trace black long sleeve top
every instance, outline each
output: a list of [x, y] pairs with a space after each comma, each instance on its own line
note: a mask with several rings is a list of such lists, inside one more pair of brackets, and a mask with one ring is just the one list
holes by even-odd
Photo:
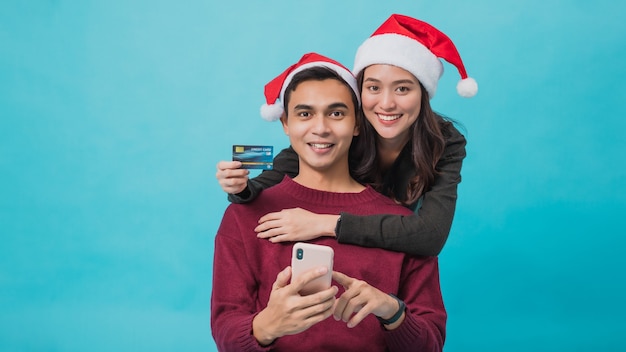
[[[466, 139], [453, 125], [449, 123], [444, 153], [436, 165], [437, 174], [433, 186], [409, 207], [415, 213], [410, 216], [404, 216], [387, 214], [363, 216], [354, 215], [347, 212], [342, 213], [336, 229], [336, 234], [338, 242], [370, 247], [374, 247], [407, 253], [412, 255], [435, 256], [441, 252], [450, 232], [456, 206], [458, 184], [461, 182], [461, 167], [466, 154]], [[266, 170], [256, 177], [248, 181], [248, 187], [239, 194], [229, 194], [228, 199], [234, 203], [244, 203], [253, 200], [264, 189], [281, 182], [285, 174], [294, 177], [299, 173], [298, 156], [292, 148], [288, 147], [280, 152], [274, 159], [273, 170]], [[385, 177], [384, 184], [406, 185], [394, 189], [405, 189], [415, 172], [410, 156], [411, 150], [407, 144]]]

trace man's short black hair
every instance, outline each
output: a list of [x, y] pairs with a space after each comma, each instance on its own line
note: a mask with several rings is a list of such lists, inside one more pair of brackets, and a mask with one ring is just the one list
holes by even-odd
[[297, 87], [300, 83], [313, 80], [320, 81], [328, 79], [334, 79], [345, 85], [350, 90], [355, 112], [360, 108], [356, 94], [348, 83], [335, 71], [329, 68], [322, 66], [317, 66], [305, 69], [295, 74], [291, 81], [285, 89], [283, 105], [286, 114], [288, 110], [288, 105], [291, 94]]

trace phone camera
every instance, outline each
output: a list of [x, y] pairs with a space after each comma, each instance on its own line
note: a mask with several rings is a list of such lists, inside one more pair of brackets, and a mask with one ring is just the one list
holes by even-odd
[[298, 260], [302, 260], [303, 258], [303, 251], [304, 253], [303, 249], [299, 248], [296, 251], [296, 257]]

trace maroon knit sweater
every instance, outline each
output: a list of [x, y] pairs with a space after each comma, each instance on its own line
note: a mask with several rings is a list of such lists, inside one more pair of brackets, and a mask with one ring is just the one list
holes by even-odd
[[[354, 328], [348, 328], [344, 322], [335, 320], [331, 317], [298, 334], [280, 337], [268, 347], [260, 346], [252, 334], [252, 318], [267, 305], [273, 283], [278, 273], [290, 264], [293, 242], [274, 244], [265, 239], [258, 239], [254, 230], [260, 217], [269, 212], [298, 207], [317, 213], [334, 214], [344, 211], [359, 215], [381, 214], [399, 214], [410, 215], [411, 211], [394, 203], [370, 188], [358, 193], [332, 193], [305, 188], [287, 177], [281, 183], [262, 192], [256, 200], [247, 204], [231, 204], [226, 210], [216, 237], [213, 273], [213, 288], [211, 302], [211, 329], [219, 351], [441, 351], [444, 345], [446, 316], [440, 289], [437, 257], [412, 257], [402, 253], [337, 243], [333, 238], [323, 237], [310, 242], [330, 246], [334, 249], [334, 270], [364, 281], [384, 292], [395, 294], [407, 304], [406, 318], [396, 330], [386, 331], [372, 314]], [[340, 289], [337, 298], [344, 290], [335, 283]]]

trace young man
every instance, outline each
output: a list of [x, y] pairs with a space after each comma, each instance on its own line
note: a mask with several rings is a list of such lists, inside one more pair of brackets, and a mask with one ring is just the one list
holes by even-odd
[[[293, 242], [272, 243], [256, 237], [255, 228], [260, 217], [270, 211], [299, 207], [315, 212], [333, 214], [349, 209], [352, 213], [366, 215], [379, 213], [409, 215], [410, 211], [354, 180], [349, 174], [348, 155], [352, 138], [358, 133], [356, 112], [359, 104], [357, 83], [350, 71], [337, 62], [311, 52], [266, 86], [267, 105], [261, 112], [266, 116], [280, 116], [283, 127], [299, 157], [299, 174], [292, 179], [286, 176], [280, 184], [266, 190], [253, 202], [246, 204], [231, 204], [226, 211], [216, 237], [215, 246], [212, 304], [212, 332], [219, 349], [225, 351], [265, 351], [270, 350], [299, 351], [441, 351], [444, 343], [446, 315], [439, 286], [437, 257], [410, 257], [402, 253], [337, 243], [333, 238], [321, 237], [310, 242], [332, 247], [335, 253], [333, 279], [340, 285], [306, 296], [297, 294], [306, 283], [326, 273], [323, 269], [309, 271], [291, 283], [290, 261]], [[279, 98], [284, 107], [274, 104]]]

